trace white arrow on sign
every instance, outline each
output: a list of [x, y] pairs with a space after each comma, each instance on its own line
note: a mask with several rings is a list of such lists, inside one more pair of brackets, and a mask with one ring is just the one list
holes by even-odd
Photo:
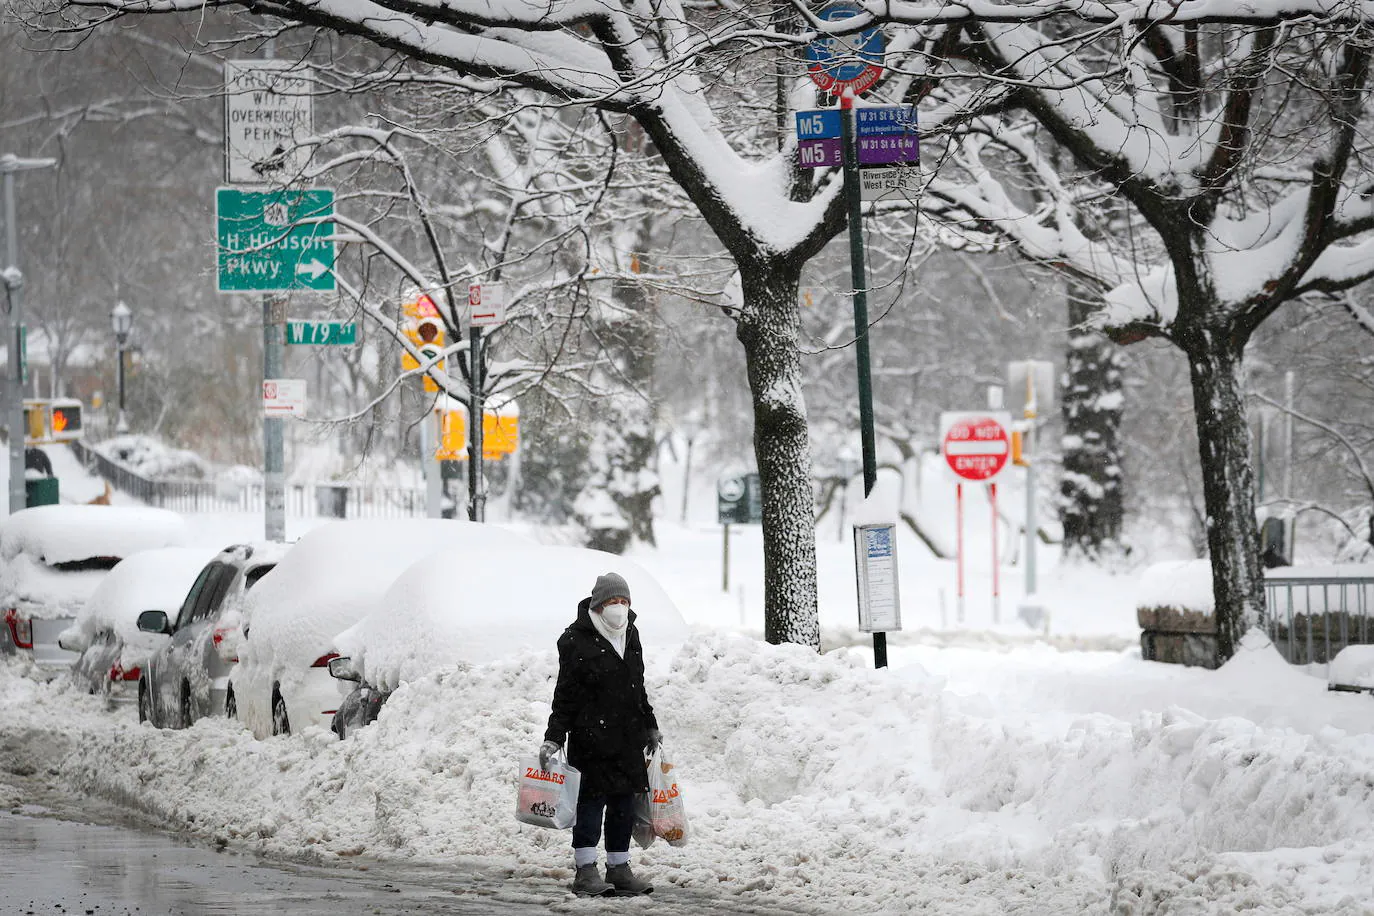
[[296, 270], [297, 274], [307, 274], [313, 280], [317, 279], [329, 270], [328, 266], [316, 259], [297, 263]]

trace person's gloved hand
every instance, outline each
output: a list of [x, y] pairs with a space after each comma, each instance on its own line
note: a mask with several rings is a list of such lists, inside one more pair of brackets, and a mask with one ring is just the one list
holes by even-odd
[[538, 752], [539, 763], [541, 770], [547, 770], [550, 759], [561, 750], [561, 745], [550, 740], [545, 740], [541, 745]]
[[651, 755], [658, 749], [662, 741], [662, 733], [657, 729], [652, 729], [648, 732], [646, 744], [646, 752]]

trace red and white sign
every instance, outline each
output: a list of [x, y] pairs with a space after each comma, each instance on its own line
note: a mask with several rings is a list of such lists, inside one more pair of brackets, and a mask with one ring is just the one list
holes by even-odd
[[504, 284], [499, 282], [474, 283], [469, 286], [469, 325], [474, 327], [491, 326], [499, 326], [506, 321], [506, 300]]
[[302, 379], [269, 379], [263, 381], [263, 404], [265, 415], [269, 417], [306, 417], [306, 381]]
[[990, 482], [996, 479], [1010, 461], [1010, 415], [1005, 412], [986, 412], [946, 412], [941, 414], [941, 452], [950, 471], [957, 481]]

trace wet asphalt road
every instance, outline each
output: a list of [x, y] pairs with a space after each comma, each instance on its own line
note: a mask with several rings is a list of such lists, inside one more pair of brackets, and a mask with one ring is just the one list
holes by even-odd
[[0, 821], [0, 914], [85, 914], [89, 916], [121, 916], [163, 914], [337, 916], [344, 914], [491, 914], [547, 911], [547, 907], [494, 899], [501, 887], [483, 879], [459, 879], [451, 888], [402, 880], [355, 869], [336, 869], [262, 862], [250, 857], [191, 846], [163, 834], [121, 826], [98, 825], [6, 813]]
[[312, 865], [264, 859], [243, 852], [200, 845], [149, 822], [144, 815], [105, 801], [72, 793], [49, 763], [68, 751], [72, 737], [51, 729], [9, 729], [0, 724], [0, 916], [183, 916], [290, 914], [294, 916], [502, 916], [540, 913], [651, 914], [655, 916], [831, 916], [832, 911], [762, 898], [743, 900], [733, 894], [659, 884], [652, 895], [636, 898], [578, 899], [568, 891], [568, 877], [523, 874], [513, 876], [506, 870], [354, 859], [345, 864]]

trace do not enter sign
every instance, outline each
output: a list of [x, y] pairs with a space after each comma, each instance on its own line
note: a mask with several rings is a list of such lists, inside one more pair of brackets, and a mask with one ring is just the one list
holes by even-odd
[[989, 482], [995, 480], [1007, 465], [1010, 455], [1010, 415], [1003, 412], [949, 412], [941, 414], [941, 451], [948, 467], [958, 481]]

